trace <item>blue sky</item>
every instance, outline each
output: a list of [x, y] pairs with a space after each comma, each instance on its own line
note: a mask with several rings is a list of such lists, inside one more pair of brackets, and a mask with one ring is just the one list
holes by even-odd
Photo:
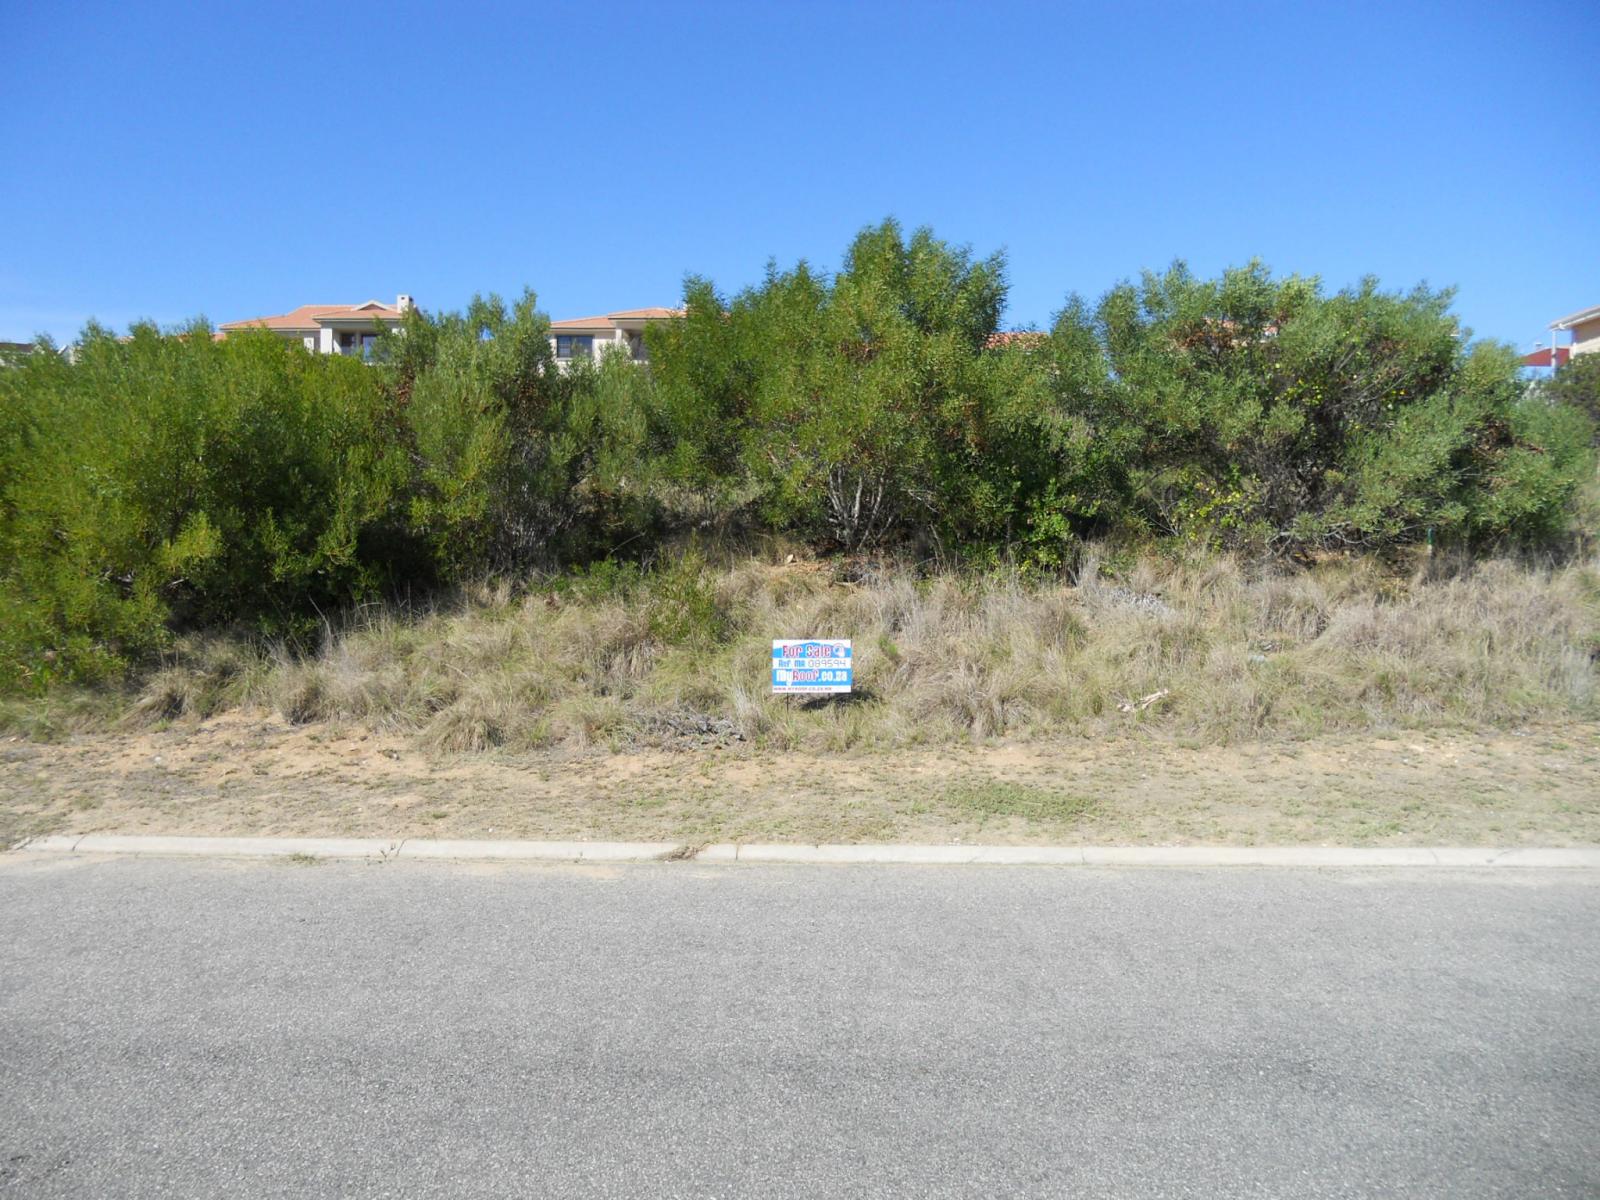
[[1551, 318], [1600, 301], [1600, 14], [1592, 5], [1366, 4], [664, 4], [452, 6], [57, 4], [0, 2], [0, 339], [70, 338], [91, 315], [118, 328], [141, 316], [167, 324], [201, 313], [216, 321], [411, 292], [425, 308], [459, 308], [476, 290], [513, 295], [529, 284], [555, 318], [675, 301], [691, 270], [732, 291], [759, 278], [768, 258], [832, 268], [855, 230], [886, 215], [1011, 259], [1010, 326], [1045, 325], [1070, 292], [1096, 296], [1118, 280], [1182, 257], [1203, 274], [1259, 256], [1278, 271], [1320, 275], [1334, 288], [1374, 273], [1389, 287], [1456, 284], [1459, 310], [1478, 335], [1531, 344]]

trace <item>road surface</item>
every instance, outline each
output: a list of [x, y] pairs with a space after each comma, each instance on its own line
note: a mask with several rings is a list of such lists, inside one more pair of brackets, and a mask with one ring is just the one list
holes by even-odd
[[26, 858], [0, 855], [0, 1196], [1041, 1197], [1594, 1197], [1600, 1189], [1600, 872], [710, 866], [686, 863], [610, 868]]

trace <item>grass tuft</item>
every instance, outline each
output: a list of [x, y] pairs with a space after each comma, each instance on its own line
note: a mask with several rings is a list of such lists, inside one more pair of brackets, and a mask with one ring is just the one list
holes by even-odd
[[1093, 800], [1080, 796], [1043, 788], [1003, 781], [977, 780], [956, 783], [945, 790], [942, 797], [945, 803], [963, 814], [1023, 818], [1030, 821], [1067, 822], [1090, 815], [1096, 807]]
[[[1354, 730], [1516, 726], [1540, 720], [1600, 719], [1600, 572], [1592, 565], [1554, 567], [1500, 560], [1422, 559], [1414, 569], [1361, 557], [1308, 565], [1254, 564], [1203, 552], [1139, 556], [1088, 548], [1072, 579], [1036, 579], [1005, 571], [923, 574], [911, 565], [840, 571], [821, 561], [746, 558], [711, 566], [697, 552], [652, 571], [606, 567], [527, 585], [488, 582], [422, 609], [369, 607], [330, 630], [319, 652], [301, 658], [241, 636], [188, 637], [126, 697], [74, 693], [0, 709], [0, 722], [38, 737], [119, 721], [141, 724], [194, 721], [234, 708], [271, 708], [289, 723], [337, 722], [411, 735], [421, 747], [440, 752], [674, 745], [733, 737], [761, 747], [823, 751], [920, 746], [1073, 733], [1101, 737], [1136, 729], [1198, 745]], [[858, 696], [852, 704], [806, 705], [768, 692], [770, 640], [805, 635], [855, 639]]]

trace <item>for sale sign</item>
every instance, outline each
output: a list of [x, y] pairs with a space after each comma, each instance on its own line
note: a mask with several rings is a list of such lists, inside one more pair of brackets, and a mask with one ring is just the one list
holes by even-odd
[[850, 693], [853, 681], [852, 641], [835, 639], [775, 640], [772, 645], [772, 689], [774, 693]]

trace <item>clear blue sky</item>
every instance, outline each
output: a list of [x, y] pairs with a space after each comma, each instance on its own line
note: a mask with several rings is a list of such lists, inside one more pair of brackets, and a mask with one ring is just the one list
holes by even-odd
[[1457, 284], [1459, 310], [1479, 335], [1531, 344], [1551, 318], [1600, 301], [1600, 12], [1594, 4], [878, 4], [345, 5], [0, 3], [0, 339], [70, 338], [91, 315], [118, 328], [141, 316], [172, 324], [199, 313], [217, 321], [410, 292], [427, 308], [460, 307], [476, 290], [511, 295], [530, 284], [554, 318], [677, 300], [685, 272], [705, 273], [730, 292], [759, 278], [768, 257], [834, 267], [855, 229], [888, 215], [1011, 259], [1010, 326], [1045, 325], [1071, 291], [1096, 296], [1118, 280], [1182, 257], [1205, 274], [1255, 257], [1341, 286], [1371, 272], [1390, 286]]

